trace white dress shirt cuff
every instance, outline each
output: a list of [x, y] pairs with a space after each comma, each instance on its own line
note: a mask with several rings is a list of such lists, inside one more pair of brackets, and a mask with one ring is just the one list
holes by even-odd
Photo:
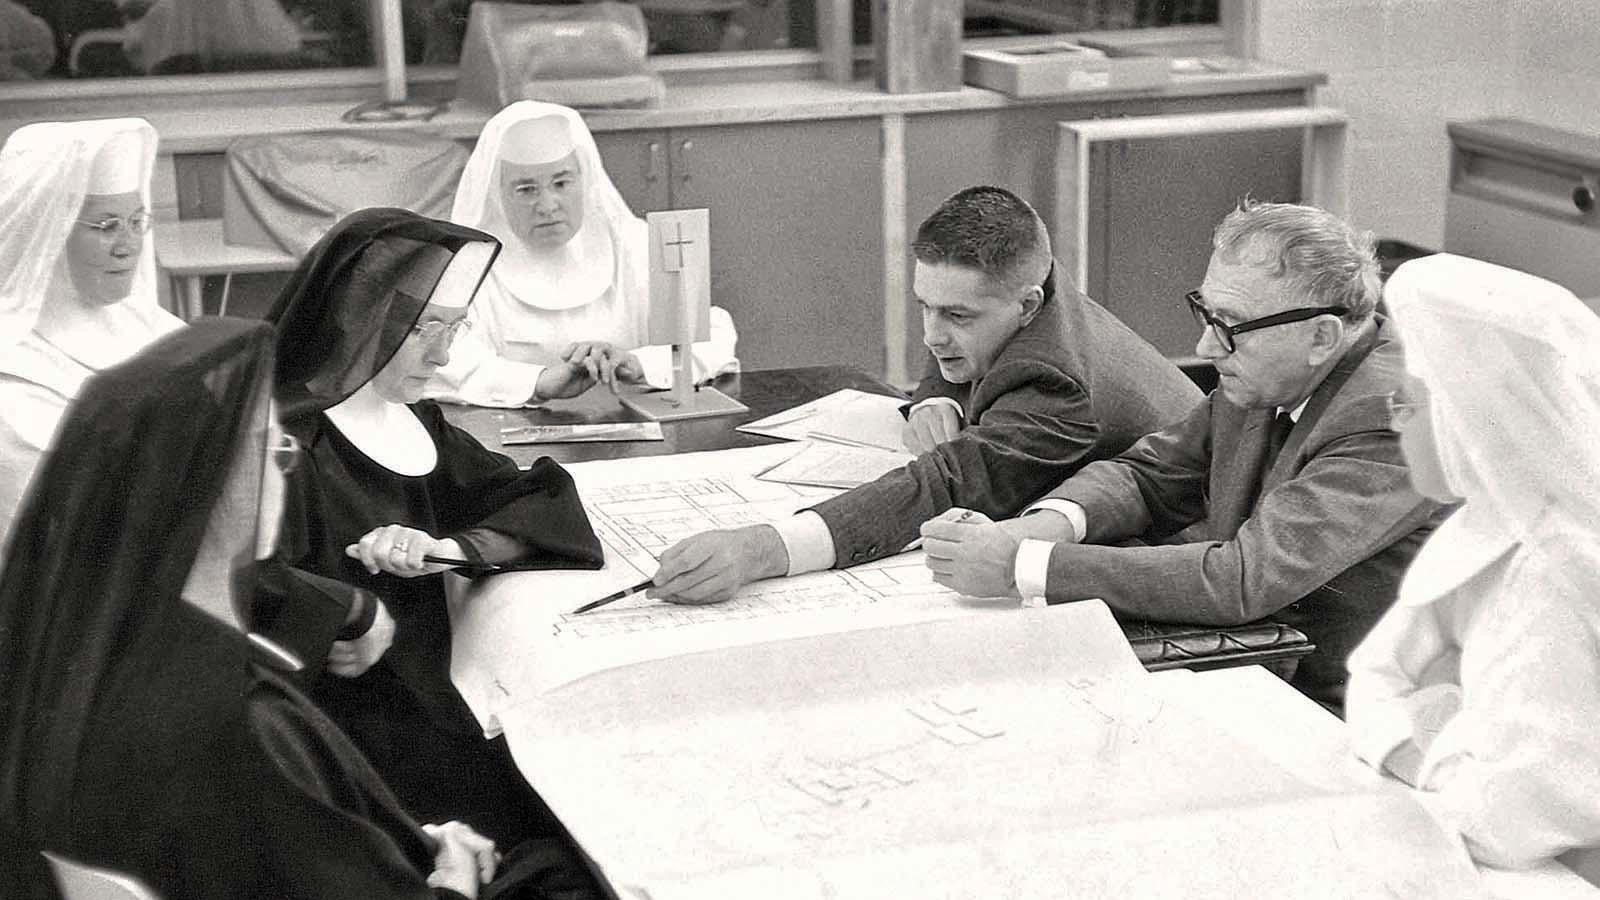
[[1074, 532], [1067, 542], [1081, 543], [1087, 530], [1086, 513], [1082, 506], [1072, 501], [1055, 498], [1045, 498], [1025, 508], [1020, 515], [1027, 515], [1033, 511], [1046, 510], [1058, 513], [1066, 517]]
[[950, 406], [960, 418], [964, 418], [964, 412], [960, 403], [952, 397], [936, 396], [918, 402], [910, 407], [907, 414], [914, 413], [918, 410], [927, 407], [940, 404]]
[[1041, 600], [1045, 599], [1050, 556], [1055, 542], [1033, 539], [1025, 539], [1020, 542], [1014, 564], [1014, 578], [1020, 595], [1025, 604], [1031, 600]]
[[789, 564], [787, 575], [791, 576], [805, 573], [830, 569], [835, 561], [835, 552], [832, 534], [825, 521], [813, 510], [803, 510], [790, 517], [771, 522], [787, 550]]

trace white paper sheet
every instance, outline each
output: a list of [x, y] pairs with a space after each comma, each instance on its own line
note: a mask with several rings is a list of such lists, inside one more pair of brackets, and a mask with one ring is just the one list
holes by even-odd
[[914, 459], [910, 453], [891, 451], [869, 446], [837, 443], [831, 440], [812, 439], [803, 443], [800, 450], [786, 460], [757, 474], [761, 480], [815, 487], [851, 488], [870, 482], [889, 472], [902, 467]]
[[1403, 795], [1379, 791], [1338, 795], [1306, 783], [1149, 683], [1102, 603], [1083, 604], [813, 637], [683, 656], [604, 671], [564, 686], [509, 718], [507, 735], [519, 765], [614, 884], [654, 900], [732, 896], [815, 898], [946, 897], [1347, 897], [1470, 898], [1477, 888], [1470, 864]]
[[815, 436], [839, 442], [903, 452], [905, 448], [901, 435], [904, 420], [899, 411], [905, 400], [846, 388], [793, 408], [738, 427], [738, 431], [790, 440], [802, 440]]

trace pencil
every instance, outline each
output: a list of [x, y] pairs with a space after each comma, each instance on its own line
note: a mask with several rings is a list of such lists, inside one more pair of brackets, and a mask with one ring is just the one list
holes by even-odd
[[575, 615], [582, 614], [647, 589], [655, 585], [652, 579], [647, 579], [642, 582], [622, 589], [616, 592], [586, 604], [572, 611], [569, 615]]

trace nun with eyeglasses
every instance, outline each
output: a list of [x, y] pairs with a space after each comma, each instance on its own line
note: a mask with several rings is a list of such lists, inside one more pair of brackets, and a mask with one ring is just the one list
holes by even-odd
[[1600, 533], [1600, 320], [1563, 287], [1523, 273], [1465, 257], [1440, 254], [1404, 264], [1386, 284], [1385, 299], [1404, 341], [1406, 382], [1391, 400], [1391, 414], [1414, 487], [1423, 495], [1462, 504], [1428, 539], [1406, 573], [1395, 603], [1351, 655], [1347, 710], [1355, 753], [1371, 766], [1418, 789], [1418, 795], [1463, 841], [1476, 861], [1500, 869], [1526, 870], [1559, 858], [1600, 882]]
[[[341, 619], [331, 645], [300, 653], [315, 674], [308, 693], [355, 740], [411, 812], [425, 821], [461, 819], [505, 847], [532, 837], [565, 841], [558, 823], [515, 766], [503, 737], [489, 738], [450, 680], [452, 640], [444, 573], [452, 568], [469, 577], [511, 570], [601, 567], [603, 554], [570, 474], [547, 456], [525, 470], [448, 421], [438, 403], [422, 399], [423, 385], [448, 359], [499, 243], [483, 232], [398, 209], [369, 209], [352, 214], [334, 226], [303, 260], [268, 315], [278, 330], [275, 394], [284, 427], [306, 450], [291, 477], [278, 562], [334, 586], [329, 607]], [[304, 595], [281, 604], [305, 620]]]
[[[591, 132], [575, 110], [555, 104], [521, 100], [506, 107], [487, 122], [462, 175], [450, 220], [492, 234], [504, 245], [469, 314], [473, 326], [429, 383], [426, 395], [454, 402], [495, 407], [516, 407], [576, 396], [599, 384], [615, 389], [624, 383], [672, 386], [670, 345], [649, 344], [650, 309], [647, 224], [633, 213], [608, 176]], [[736, 329], [726, 310], [711, 307], [709, 340], [693, 344], [694, 371], [700, 381], [738, 369]]]
[[33, 123], [16, 130], [0, 150], [0, 548], [43, 454], [50, 447], [59, 422], [89, 375], [126, 359], [157, 338], [181, 326], [183, 322], [158, 306], [156, 266], [152, 249], [150, 183], [158, 144], [155, 129], [141, 118]]

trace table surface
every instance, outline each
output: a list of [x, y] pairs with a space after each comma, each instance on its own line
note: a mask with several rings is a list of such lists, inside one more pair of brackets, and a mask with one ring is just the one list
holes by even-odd
[[579, 397], [529, 409], [496, 409], [448, 405], [443, 406], [450, 421], [475, 435], [485, 446], [498, 449], [525, 467], [544, 455], [563, 463], [662, 455], [768, 445], [781, 441], [735, 430], [739, 425], [771, 415], [845, 388], [893, 396], [905, 396], [899, 390], [865, 373], [839, 365], [745, 372], [716, 379], [714, 387], [749, 407], [747, 413], [663, 423], [663, 441], [554, 443], [502, 446], [499, 429], [517, 426], [647, 421], [646, 417], [624, 406], [605, 388], [594, 389]]
[[[777, 440], [734, 430], [738, 425], [771, 415], [847, 387], [897, 397], [904, 393], [865, 373], [841, 365], [753, 371], [719, 378], [714, 386], [750, 407], [744, 414], [663, 423], [663, 441], [560, 443], [502, 446], [499, 429], [523, 425], [578, 424], [645, 420], [603, 389], [592, 390], [580, 397], [532, 409], [493, 409], [446, 404], [444, 408], [450, 421], [468, 431], [487, 447], [497, 448], [524, 466], [545, 455], [564, 463], [661, 455], [767, 445]], [[1203, 669], [1258, 664], [1270, 667], [1287, 678], [1297, 660], [1315, 647], [1299, 630], [1268, 620], [1225, 628], [1125, 620], [1120, 623], [1141, 662], [1150, 670], [1181, 668]]]
[[161, 266], [169, 275], [184, 276], [229, 273], [236, 274], [285, 271], [294, 269], [297, 258], [280, 250], [226, 243], [222, 220], [209, 220], [162, 222], [154, 229], [156, 255]]

